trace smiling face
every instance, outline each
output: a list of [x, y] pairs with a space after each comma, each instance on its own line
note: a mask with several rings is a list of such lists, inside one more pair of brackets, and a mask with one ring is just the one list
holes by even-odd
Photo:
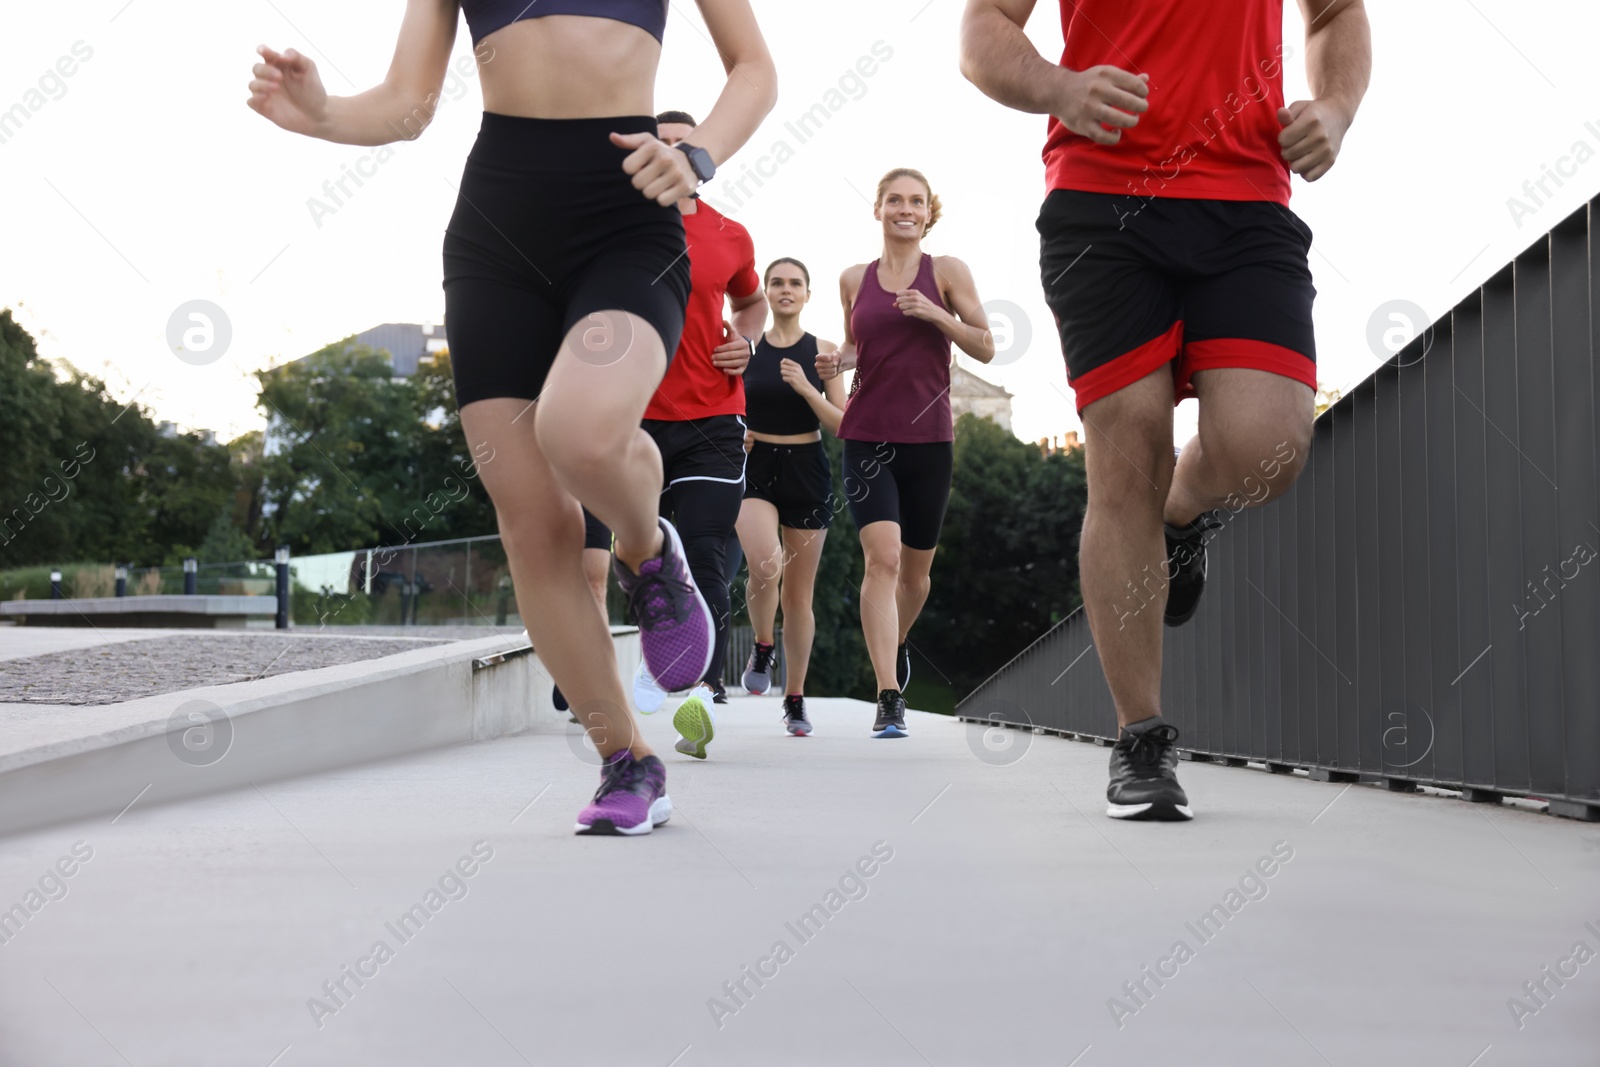
[[919, 240], [925, 233], [931, 213], [929, 190], [923, 182], [911, 177], [898, 177], [888, 183], [874, 213], [882, 223], [886, 239]]
[[793, 262], [782, 262], [774, 265], [769, 269], [766, 285], [766, 294], [772, 311], [775, 317], [797, 316], [810, 298], [811, 294], [802, 270]]

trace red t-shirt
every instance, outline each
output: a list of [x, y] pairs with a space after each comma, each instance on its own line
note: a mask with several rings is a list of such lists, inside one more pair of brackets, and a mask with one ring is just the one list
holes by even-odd
[[711, 351], [722, 341], [726, 294], [741, 299], [756, 291], [761, 283], [755, 268], [753, 241], [745, 227], [719, 213], [701, 200], [696, 212], [683, 216], [691, 270], [691, 289], [682, 336], [672, 362], [646, 410], [645, 419], [685, 421], [719, 415], [744, 415], [745, 403], [742, 377], [728, 374], [711, 364]]
[[1116, 145], [1100, 145], [1071, 132], [1052, 116], [1044, 151], [1048, 188], [1158, 197], [1289, 202], [1290, 176], [1277, 141], [1281, 128], [1276, 113], [1282, 105], [1282, 0], [1060, 0], [1065, 47], [1060, 65], [1075, 72], [1104, 64], [1151, 77], [1146, 111]]

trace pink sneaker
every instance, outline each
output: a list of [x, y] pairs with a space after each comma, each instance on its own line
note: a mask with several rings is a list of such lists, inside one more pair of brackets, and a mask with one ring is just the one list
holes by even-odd
[[577, 816], [576, 833], [586, 835], [638, 835], [650, 833], [654, 827], [667, 822], [673, 812], [671, 802], [665, 791], [665, 769], [660, 759], [652, 755], [637, 760], [625, 749], [612, 754], [602, 767], [602, 782], [591, 803]]

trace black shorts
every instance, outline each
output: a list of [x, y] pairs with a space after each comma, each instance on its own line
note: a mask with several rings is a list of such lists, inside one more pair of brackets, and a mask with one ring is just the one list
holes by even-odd
[[641, 424], [657, 445], [662, 456], [664, 476], [664, 491], [680, 481], [702, 481], [731, 483], [744, 486], [746, 456], [744, 449], [745, 424], [741, 416], [719, 415], [694, 420], [680, 421], [645, 419]]
[[859, 530], [877, 521], [892, 521], [901, 525], [901, 543], [911, 549], [930, 550], [936, 547], [949, 498], [953, 471], [953, 443], [947, 442], [909, 444], [844, 441], [843, 478], [848, 507]]
[[609, 528], [584, 507], [583, 512], [585, 524], [584, 550], [597, 549], [611, 551], [613, 547], [613, 533]]
[[1288, 377], [1317, 389], [1312, 309], [1315, 291], [1307, 261], [1312, 233], [1289, 208], [1267, 201], [1228, 201], [1138, 197], [1055, 189], [1045, 200], [1036, 225], [1041, 237], [1041, 271], [1046, 301], [1055, 315], [1078, 410], [1139, 380], [1174, 359], [1175, 402], [1194, 395], [1192, 377], [1197, 371], [1222, 367], [1260, 369]]
[[821, 440], [804, 444], [784, 445], [755, 441], [747, 460], [744, 498], [762, 500], [776, 506], [780, 526], [813, 531], [830, 527], [834, 511], [830, 464]]
[[683, 328], [690, 278], [681, 213], [643, 197], [620, 166], [629, 151], [610, 144], [609, 133], [655, 132], [656, 120], [647, 116], [582, 119], [533, 119], [486, 113], [460, 182], [460, 193], [443, 245], [446, 328], [459, 407], [488, 397], [537, 398], [564, 338], [576, 324], [592, 323], [594, 359], [621, 360], [633, 340], [627, 319], [609, 323], [599, 312], [618, 311], [638, 315], [653, 326], [671, 360]]

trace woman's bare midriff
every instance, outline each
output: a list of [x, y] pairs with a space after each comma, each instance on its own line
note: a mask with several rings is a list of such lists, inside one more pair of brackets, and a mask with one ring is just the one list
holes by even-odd
[[476, 46], [486, 112], [529, 118], [585, 118], [654, 114], [654, 86], [661, 45], [647, 30], [614, 20], [586, 16], [555, 15], [515, 22], [486, 36]]
[[796, 445], [816, 442], [821, 440], [820, 430], [803, 434], [789, 435], [779, 435], [767, 434], [751, 431], [753, 438], [760, 442], [777, 445]]

